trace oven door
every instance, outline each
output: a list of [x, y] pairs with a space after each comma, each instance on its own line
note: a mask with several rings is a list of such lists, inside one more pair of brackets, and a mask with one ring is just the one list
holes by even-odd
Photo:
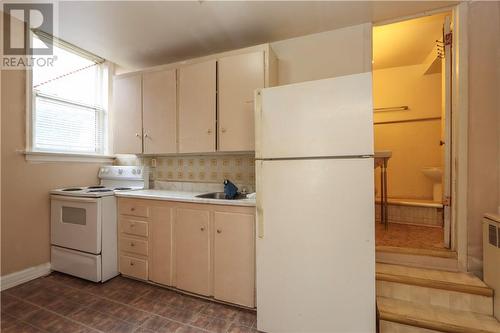
[[98, 255], [101, 251], [101, 203], [99, 198], [91, 198], [51, 195], [51, 244], [67, 248], [86, 252]]

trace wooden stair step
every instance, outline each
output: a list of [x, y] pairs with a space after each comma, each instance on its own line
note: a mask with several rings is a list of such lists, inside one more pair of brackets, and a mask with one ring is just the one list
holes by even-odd
[[436, 306], [425, 305], [389, 298], [381, 297], [377, 297], [377, 306], [379, 313], [379, 317], [381, 321], [392, 322], [428, 330], [450, 333], [500, 333], [500, 323], [492, 316], [463, 311], [451, 310]]
[[458, 266], [457, 252], [441, 249], [415, 249], [398, 247], [384, 246], [376, 246], [376, 261], [382, 263], [402, 265], [418, 267], [423, 267], [433, 269], [445, 269], [449, 271], [459, 271]]
[[400, 265], [376, 263], [376, 279], [379, 281], [385, 281], [405, 284], [425, 287], [459, 292], [484, 296], [493, 297], [493, 290], [486, 285], [482, 280], [470, 273], [460, 272], [455, 272], [432, 269], [412, 267]]
[[382, 252], [397, 253], [401, 254], [426, 256], [446, 258], [452, 258], [457, 259], [457, 253], [446, 249], [421, 249], [409, 248], [390, 246], [376, 246], [376, 250]]

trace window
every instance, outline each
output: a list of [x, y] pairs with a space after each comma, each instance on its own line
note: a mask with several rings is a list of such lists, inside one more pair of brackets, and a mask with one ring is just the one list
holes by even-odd
[[[107, 154], [107, 68], [104, 60], [62, 41], [54, 39], [53, 54], [57, 57], [52, 66], [33, 66], [32, 73], [32, 108], [31, 131], [31, 151], [38, 152], [74, 153], [81, 154]], [[34, 47], [43, 47], [44, 33], [33, 33], [32, 43]]]

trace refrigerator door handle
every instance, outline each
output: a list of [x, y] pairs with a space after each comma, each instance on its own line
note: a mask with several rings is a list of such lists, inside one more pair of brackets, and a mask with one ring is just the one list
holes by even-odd
[[264, 238], [264, 226], [263, 211], [259, 204], [257, 207], [257, 232], [258, 238]]
[[[263, 194], [261, 190], [262, 179], [263, 173], [262, 175], [263, 161], [261, 160], [256, 160], [255, 164], [256, 178], [256, 205], [257, 233], [257, 237], [261, 239], [264, 238], [264, 221], [262, 203], [261, 205], [262, 199]], [[259, 105], [259, 99], [256, 99]]]

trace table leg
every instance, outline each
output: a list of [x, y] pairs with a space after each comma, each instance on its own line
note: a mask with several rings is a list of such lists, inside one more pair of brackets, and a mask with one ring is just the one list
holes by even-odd
[[384, 221], [385, 228], [388, 229], [388, 202], [387, 183], [387, 159], [384, 159], [383, 164], [382, 170], [383, 174], [383, 180], [384, 184], [383, 189], [384, 193], [383, 194], [383, 199]]
[[380, 223], [383, 224], [385, 223], [384, 212], [385, 214], [384, 207], [384, 169], [382, 164], [381, 167], [381, 181], [380, 192], [381, 190], [380, 197]]

